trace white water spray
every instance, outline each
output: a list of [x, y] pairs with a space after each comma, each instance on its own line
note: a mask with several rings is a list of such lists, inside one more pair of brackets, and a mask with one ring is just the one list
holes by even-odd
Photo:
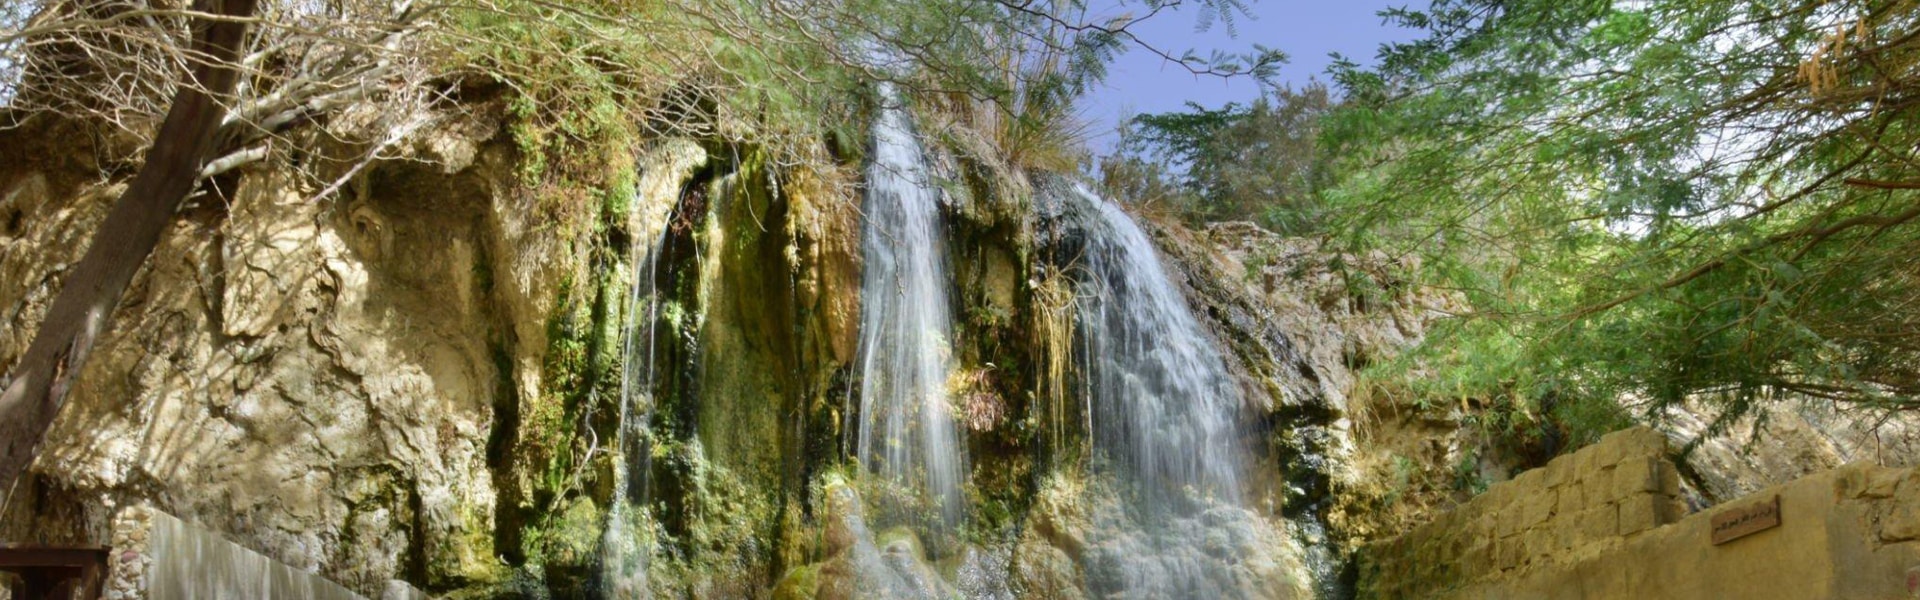
[[1064, 215], [1081, 234], [1078, 317], [1090, 413], [1096, 446], [1130, 483], [1135, 484], [1151, 507], [1166, 508], [1178, 500], [1204, 498], [1236, 505], [1241, 501], [1243, 456], [1234, 427], [1242, 398], [1220, 355], [1168, 275], [1147, 236], [1123, 210], [1076, 183], [1061, 193]]
[[618, 433], [615, 444], [623, 460], [614, 461], [614, 486], [603, 548], [602, 586], [614, 597], [643, 598], [648, 596], [647, 572], [651, 553], [651, 540], [633, 535], [635, 523], [634, 507], [646, 507], [648, 500], [647, 477], [651, 462], [645, 434], [651, 420], [655, 374], [654, 345], [659, 302], [655, 285], [660, 256], [665, 244], [666, 228], [661, 226], [661, 236], [647, 249], [636, 248], [632, 284], [628, 298], [629, 322], [622, 332], [622, 365]]
[[951, 524], [962, 514], [960, 481], [964, 466], [946, 389], [950, 366], [951, 315], [948, 300], [950, 285], [934, 187], [921, 145], [917, 141], [898, 92], [889, 83], [880, 84], [882, 101], [873, 130], [873, 156], [867, 172], [863, 250], [862, 319], [860, 354], [861, 383], [857, 453], [861, 461], [894, 480], [920, 483], [925, 493], [939, 502], [943, 517]]

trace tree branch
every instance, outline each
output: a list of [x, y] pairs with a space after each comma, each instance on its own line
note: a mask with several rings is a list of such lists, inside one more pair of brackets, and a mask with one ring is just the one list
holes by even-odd
[[87, 250], [57, 294], [28, 349], [14, 369], [8, 386], [0, 396], [0, 490], [7, 494], [0, 504], [12, 498], [18, 480], [31, 464], [48, 428], [59, 412], [69, 388], [129, 284], [159, 242], [177, 207], [197, 181], [205, 155], [209, 152], [224, 111], [215, 97], [231, 93], [238, 77], [236, 66], [256, 0], [203, 0], [219, 18], [203, 20], [193, 50], [205, 58], [190, 75], [196, 85], [181, 86], [149, 152], [145, 164], [96, 231]]

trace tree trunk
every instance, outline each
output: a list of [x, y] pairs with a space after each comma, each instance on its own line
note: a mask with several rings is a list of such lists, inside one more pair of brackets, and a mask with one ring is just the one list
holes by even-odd
[[198, 62], [176, 95], [142, 167], [107, 216], [49, 308], [29, 348], [14, 367], [10, 384], [0, 396], [0, 506], [12, 498], [17, 481], [32, 463], [41, 442], [62, 405], [65, 394], [129, 284], [162, 237], [180, 203], [193, 188], [225, 112], [215, 97], [230, 95], [237, 79], [236, 59], [245, 42], [246, 24], [241, 21], [254, 15], [256, 0], [201, 0], [202, 10], [238, 19], [202, 22], [192, 48]]

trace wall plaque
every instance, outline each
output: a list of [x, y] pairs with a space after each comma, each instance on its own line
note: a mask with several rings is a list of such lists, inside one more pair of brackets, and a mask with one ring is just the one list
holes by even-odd
[[1711, 517], [1711, 544], [1720, 545], [1752, 534], [1779, 526], [1781, 521], [1779, 496], [1775, 495], [1768, 500], [1745, 507], [1723, 511]]

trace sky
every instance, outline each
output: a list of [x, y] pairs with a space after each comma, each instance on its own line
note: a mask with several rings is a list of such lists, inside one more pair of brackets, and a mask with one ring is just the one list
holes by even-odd
[[[1291, 60], [1280, 68], [1278, 81], [1299, 86], [1314, 78], [1327, 82], [1324, 71], [1331, 62], [1329, 53], [1337, 52], [1364, 65], [1372, 65], [1380, 43], [1410, 40], [1412, 31], [1387, 26], [1377, 14], [1381, 9], [1411, 5], [1423, 9], [1426, 3], [1420, 0], [1248, 0], [1249, 17], [1235, 19], [1236, 37], [1229, 37], [1226, 27], [1218, 23], [1205, 32], [1196, 31], [1197, 15], [1191, 10], [1163, 13], [1132, 28], [1143, 39], [1176, 56], [1188, 48], [1204, 58], [1215, 49], [1230, 52], [1250, 50], [1255, 43], [1285, 52]], [[1230, 80], [1190, 74], [1185, 68], [1165, 61], [1137, 46], [1115, 61], [1102, 88], [1096, 89], [1080, 101], [1081, 116], [1094, 127], [1093, 147], [1101, 153], [1113, 144], [1115, 127], [1129, 115], [1181, 110], [1189, 100], [1210, 108], [1254, 99], [1260, 91], [1256, 83], [1244, 77]]]

